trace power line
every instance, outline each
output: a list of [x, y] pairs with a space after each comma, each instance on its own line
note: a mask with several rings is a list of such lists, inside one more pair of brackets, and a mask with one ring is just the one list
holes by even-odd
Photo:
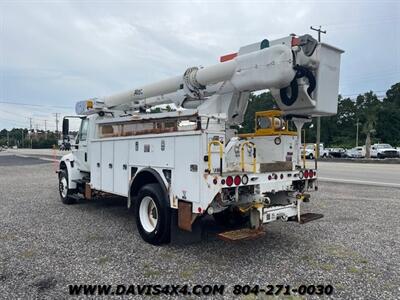
[[0, 104], [6, 104], [15, 105], [24, 106], [41, 107], [50, 107], [57, 108], [68, 109], [72, 109], [72, 107], [68, 106], [64, 106], [50, 105], [36, 104], [24, 103], [18, 102], [4, 101], [0, 101]]

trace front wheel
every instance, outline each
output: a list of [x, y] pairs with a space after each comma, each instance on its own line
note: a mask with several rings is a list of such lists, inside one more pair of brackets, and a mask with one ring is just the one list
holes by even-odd
[[313, 154], [309, 154], [309, 157], [308, 157], [311, 161], [314, 157]]
[[139, 192], [138, 198], [135, 204], [135, 217], [138, 231], [142, 238], [147, 242], [154, 245], [158, 245], [170, 242], [170, 236], [171, 218], [170, 209], [168, 205], [163, 192], [159, 184], [147, 184]]
[[75, 203], [75, 199], [71, 198], [72, 191], [69, 189], [68, 180], [68, 174], [66, 170], [61, 170], [59, 173], [59, 192], [62, 203], [67, 204], [71, 204]]

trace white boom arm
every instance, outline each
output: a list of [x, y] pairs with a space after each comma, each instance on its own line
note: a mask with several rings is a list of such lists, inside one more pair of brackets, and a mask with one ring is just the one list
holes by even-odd
[[[343, 51], [328, 45], [319, 43], [309, 35], [299, 37], [291, 36], [270, 42], [266, 40], [243, 47], [237, 52], [221, 58], [221, 63], [202, 68], [193, 67], [186, 70], [183, 75], [171, 78], [114, 95], [94, 99], [94, 108], [101, 109], [143, 109], [160, 104], [173, 103], [178, 107], [191, 108], [197, 108], [201, 114], [211, 115], [220, 114], [225, 114], [228, 124], [237, 124], [242, 123], [250, 92], [265, 89], [270, 89], [279, 107], [288, 114], [313, 115], [336, 114], [339, 75], [340, 55]], [[77, 113], [82, 114], [86, 107], [85, 102], [79, 102], [77, 106]]]

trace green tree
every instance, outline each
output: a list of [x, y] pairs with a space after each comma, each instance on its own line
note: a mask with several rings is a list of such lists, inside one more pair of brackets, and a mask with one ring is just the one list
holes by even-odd
[[270, 92], [265, 92], [258, 95], [251, 94], [249, 101], [244, 117], [244, 121], [242, 124], [242, 128], [238, 129], [240, 133], [247, 133], [254, 132], [255, 120], [255, 113], [261, 111], [269, 110], [277, 108], [276, 103], [272, 96]]
[[376, 135], [380, 137], [380, 141], [391, 144], [393, 146], [400, 146], [400, 83], [397, 83], [390, 88], [386, 93], [386, 96], [383, 100], [381, 109], [378, 113], [377, 117], [376, 130]]

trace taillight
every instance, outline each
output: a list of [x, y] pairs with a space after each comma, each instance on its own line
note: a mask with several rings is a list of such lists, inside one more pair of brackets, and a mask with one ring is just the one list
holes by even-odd
[[217, 178], [214, 178], [213, 181], [214, 184], [216, 185], [218, 182]]
[[304, 178], [308, 179], [307, 178], [309, 177], [309, 172], [310, 171], [306, 170], [304, 172]]
[[313, 178], [314, 175], [312, 170], [309, 170], [309, 177], [312, 178]]
[[280, 176], [280, 179], [283, 179], [284, 177], [284, 175], [282, 173]]
[[226, 179], [226, 185], [228, 186], [232, 186], [233, 182], [234, 181], [232, 176], [228, 176]]
[[314, 171], [313, 174], [315, 177], [317, 175], [316, 171]]
[[226, 179], [221, 179], [221, 184], [224, 185], [226, 181], [224, 180]]
[[238, 175], [236, 175], [234, 179], [234, 184], [236, 185], [240, 185], [241, 181], [241, 177]]
[[268, 180], [271, 180], [272, 178], [272, 176], [270, 174], [268, 177]]

